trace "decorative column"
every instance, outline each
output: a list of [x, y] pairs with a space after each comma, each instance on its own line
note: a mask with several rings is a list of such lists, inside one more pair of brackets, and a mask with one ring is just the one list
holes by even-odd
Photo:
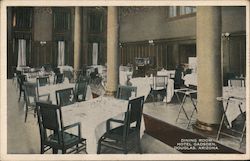
[[113, 6], [108, 6], [107, 21], [107, 83], [106, 94], [109, 95], [114, 95], [116, 91], [118, 83], [118, 76], [119, 72], [118, 65], [118, 8]]
[[[80, 67], [80, 55], [81, 49], [80, 51], [80, 46], [81, 38], [80, 40], [81, 34], [81, 23], [80, 18], [81, 16], [80, 7], [75, 7], [75, 11], [74, 28], [74, 70], [78, 70]], [[75, 76], [76, 78], [76, 75]]]
[[221, 109], [223, 108], [221, 102], [217, 101], [216, 98], [222, 95], [222, 83], [221, 60], [221, 25], [222, 27], [221, 18], [221, 7], [197, 7], [197, 34], [197, 41], [198, 79], [198, 104], [197, 106], [198, 110], [198, 114], [197, 121], [195, 127], [202, 130], [211, 131], [218, 127], [221, 119], [222, 113]]

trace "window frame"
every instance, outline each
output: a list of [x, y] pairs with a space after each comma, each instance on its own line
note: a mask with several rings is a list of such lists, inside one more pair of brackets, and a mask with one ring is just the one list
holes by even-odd
[[[197, 11], [193, 12], [186, 14], [181, 14], [180, 11], [180, 7], [197, 7], [195, 6], [170, 6], [168, 7], [167, 8], [167, 20], [169, 21], [176, 20], [184, 18], [192, 17], [196, 16], [196, 12]], [[176, 13], [175, 15], [177, 16], [170, 17], [170, 12], [169, 14], [170, 10], [170, 7], [176, 7]]]

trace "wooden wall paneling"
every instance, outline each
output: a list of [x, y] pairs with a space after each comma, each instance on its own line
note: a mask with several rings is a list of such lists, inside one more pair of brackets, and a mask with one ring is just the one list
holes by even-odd
[[127, 64], [127, 57], [126, 48], [123, 44], [122, 49], [123, 52], [122, 53], [124, 58], [124, 62], [122, 63]]
[[136, 57], [141, 57], [140, 48], [138, 44], [133, 45], [135, 46], [135, 50], [136, 48], [133, 58], [134, 56], [134, 61]]
[[147, 55], [143, 50], [143, 46], [144, 45], [140, 44], [141, 54], [144, 59], [145, 57], [146, 59]]
[[138, 56], [143, 58], [144, 57], [144, 53], [142, 51], [142, 45], [140, 44], [137, 45], [138, 49], [138, 54], [139, 52], [140, 56]]
[[150, 50], [149, 51], [150, 56], [151, 55], [155, 55], [156, 59], [156, 67], [158, 67], [158, 62], [159, 62], [158, 58], [160, 57], [157, 56], [157, 52], [155, 44], [153, 47], [153, 45], [149, 45]]
[[130, 46], [129, 44], [131, 51], [130, 49], [131, 62], [133, 62], [133, 60], [137, 53], [135, 52], [135, 48], [133, 44], [131, 44]]
[[131, 60], [132, 64], [134, 61], [133, 48], [132, 44], [131, 46], [130, 44], [130, 52]]
[[120, 65], [123, 65], [123, 62], [124, 58], [123, 60], [122, 48], [123, 47], [119, 46], [119, 52], [120, 58], [119, 56]]
[[126, 61], [126, 58], [124, 52], [124, 47], [122, 45], [120, 48], [121, 60], [121, 64], [124, 65]]
[[129, 62], [129, 58], [128, 47], [126, 46], [125, 45], [124, 50], [126, 52], [124, 52], [126, 59], [126, 64], [130, 63]]
[[158, 44], [159, 48], [160, 62], [160, 66], [162, 69], [163, 65], [163, 60], [164, 62], [163, 58], [163, 54], [162, 45], [160, 44]]
[[144, 44], [144, 51], [145, 55], [149, 56], [153, 55], [152, 54], [151, 55], [148, 49], [149, 48], [149, 44]]
[[240, 57], [240, 74], [244, 74], [242, 75], [246, 76], [246, 39], [244, 35], [242, 38], [241, 36], [240, 52], [241, 50], [240, 54], [241, 52]]
[[141, 51], [143, 55], [143, 57], [148, 57], [148, 55], [145, 51], [144, 49], [144, 45], [143, 44], [139, 45], [141, 46]]
[[123, 53], [125, 60], [125, 62], [123, 63], [127, 64], [128, 60], [127, 48], [128, 47], [124, 45], [123, 48]]
[[163, 58], [163, 66], [166, 70], [167, 68], [167, 46], [164, 42], [162, 45], [163, 52], [162, 50]]

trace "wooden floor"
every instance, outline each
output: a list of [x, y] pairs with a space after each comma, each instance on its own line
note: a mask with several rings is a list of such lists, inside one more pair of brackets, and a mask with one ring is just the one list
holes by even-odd
[[[186, 129], [186, 125], [181, 122], [177, 124], [175, 120], [178, 113], [179, 105], [175, 103], [168, 103], [158, 102], [156, 103], [145, 103], [143, 112], [145, 121], [146, 129], [145, 133], [142, 138], [141, 142], [142, 142], [143, 153], [150, 154], [174, 154], [182, 152], [183, 153], [236, 153], [245, 152], [245, 149], [241, 149], [237, 150], [238, 144], [231, 139], [222, 138], [218, 143], [213, 140], [213, 141], [220, 150], [213, 151], [209, 150], [210, 151], [181, 150], [177, 151], [174, 147], [182, 141], [180, 140], [185, 138], [192, 139], [192, 138], [197, 139], [197, 138], [204, 139], [208, 137], [194, 132], [191, 128]], [[18, 94], [15, 86], [10, 79], [8, 80], [7, 87], [7, 151], [8, 154], [39, 154], [40, 148], [39, 132], [36, 119], [30, 114], [26, 123], [24, 123], [24, 102], [22, 98], [20, 102], [18, 102]], [[119, 152], [111, 151], [106, 150], [105, 153], [114, 154], [120, 153]], [[186, 112], [190, 112], [188, 108]], [[190, 104], [187, 102], [187, 106]]]
[[[166, 122], [164, 122], [146, 114], [144, 114], [144, 118], [146, 130], [145, 133], [146, 133], [170, 146], [174, 148], [178, 146], [179, 148], [178, 150], [183, 153], [230, 153], [239, 154], [242, 153], [229, 147], [223, 145], [196, 133], [192, 132], [176, 126], [170, 124]], [[199, 140], [203, 141], [207, 144], [203, 144], [203, 146], [197, 146], [199, 144], [193, 144], [198, 142], [202, 144]], [[208, 145], [207, 148], [204, 148], [204, 145]]]

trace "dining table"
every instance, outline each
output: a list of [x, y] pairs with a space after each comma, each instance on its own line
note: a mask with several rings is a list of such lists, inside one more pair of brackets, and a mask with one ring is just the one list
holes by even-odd
[[[75, 83], [70, 83], [66, 81], [62, 82], [64, 83], [54, 84], [49, 84], [45, 86], [38, 87], [38, 91], [39, 95], [51, 94], [50, 95], [50, 102], [51, 100], [53, 104], [56, 104], [56, 94], [55, 94], [57, 90], [68, 89], [66, 88], [71, 88], [75, 89]], [[92, 93], [92, 91], [89, 85], [87, 87], [86, 97], [85, 95], [85, 100], [89, 100], [93, 98]]]
[[[86, 138], [87, 142], [87, 154], [96, 154], [97, 152], [98, 141], [101, 136], [106, 132], [106, 121], [111, 118], [123, 120], [125, 115], [123, 113], [127, 111], [128, 105], [128, 100], [123, 100], [108, 96], [100, 96], [96, 98], [82, 102], [78, 102], [72, 105], [65, 106], [61, 107], [64, 124], [66, 126], [80, 121], [81, 127], [81, 134], [83, 138]], [[142, 138], [142, 136], [145, 129], [144, 119], [142, 118], [140, 133]], [[117, 127], [122, 124], [112, 123], [111, 128]], [[77, 134], [77, 129], [73, 129], [69, 132]]]
[[[152, 84], [153, 86], [153, 81], [154, 77], [149, 77], [145, 76], [147, 77], [141, 77], [133, 78], [129, 81], [133, 84], [131, 85], [137, 87], [137, 96], [144, 96], [145, 98], [146, 99], [149, 94], [151, 90]], [[167, 86], [166, 88], [167, 92], [166, 97], [166, 102], [170, 102], [174, 94], [174, 82], [173, 80], [168, 78], [168, 82], [167, 80], [166, 85]]]
[[192, 74], [187, 74], [183, 77], [184, 83], [185, 86], [189, 87], [190, 85], [197, 86], [198, 82], [197, 84], [197, 73], [190, 73]]

